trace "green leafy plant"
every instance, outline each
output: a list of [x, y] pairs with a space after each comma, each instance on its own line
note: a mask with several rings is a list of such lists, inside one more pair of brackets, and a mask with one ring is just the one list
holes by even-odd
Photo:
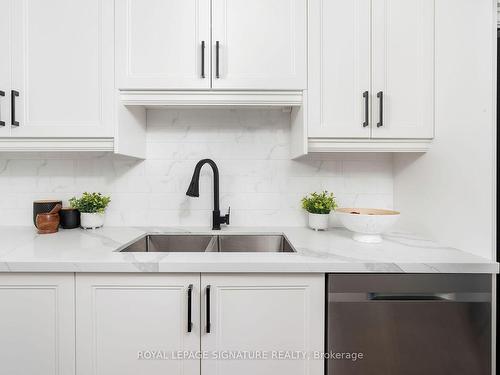
[[92, 193], [84, 192], [80, 198], [72, 197], [69, 201], [71, 207], [77, 209], [83, 213], [103, 213], [111, 200], [109, 196], [104, 196], [100, 193]]
[[324, 191], [320, 193], [314, 192], [307, 196], [302, 199], [302, 206], [307, 212], [315, 214], [329, 214], [333, 210], [337, 209], [337, 204], [334, 197], [333, 193], [329, 193], [328, 191]]

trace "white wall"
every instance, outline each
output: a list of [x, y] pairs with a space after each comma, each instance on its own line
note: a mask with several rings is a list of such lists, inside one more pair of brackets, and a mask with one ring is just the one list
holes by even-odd
[[424, 155], [397, 155], [394, 160], [395, 194], [395, 206], [404, 213], [400, 224], [404, 227], [427, 234], [443, 243], [472, 252], [491, 259], [495, 251], [495, 216], [496, 194], [495, 190], [496, 174], [495, 155], [496, 125], [495, 120], [496, 60], [496, 0], [437, 0], [436, 5], [436, 115], [436, 137], [430, 151]]
[[221, 210], [232, 207], [232, 225], [293, 225], [304, 225], [304, 215], [300, 208], [300, 199], [304, 194], [315, 190], [328, 189], [335, 193], [341, 205], [393, 208], [392, 156], [388, 155], [362, 154], [326, 155], [294, 161], [289, 159], [290, 114], [277, 110], [255, 110], [202, 109], [198, 110], [148, 110], [148, 143], [147, 160], [141, 162], [109, 156], [79, 154], [68, 158], [61, 155], [34, 154], [0, 155], [0, 225], [31, 225], [32, 201], [36, 199], [66, 199], [83, 191], [101, 191], [112, 196], [107, 225], [210, 225], [212, 205], [212, 177], [208, 167], [203, 167], [200, 198], [190, 198], [185, 195], [195, 164], [198, 160], [208, 157], [218, 161], [221, 177]]

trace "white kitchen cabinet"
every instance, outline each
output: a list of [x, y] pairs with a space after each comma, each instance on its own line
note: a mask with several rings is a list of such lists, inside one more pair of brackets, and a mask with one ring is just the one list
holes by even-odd
[[116, 22], [116, 54], [117, 58], [116, 71], [118, 86], [121, 90], [129, 88], [156, 89], [168, 88], [173, 89], [210, 89], [210, 0], [115, 0]]
[[[138, 374], [159, 375], [194, 375], [200, 373], [199, 360], [188, 360], [162, 359], [158, 357], [154, 360], [148, 359], [152, 352], [160, 351], [168, 354], [172, 351], [200, 351], [199, 298], [200, 274], [178, 274], [172, 275], [150, 274], [77, 274], [76, 282], [77, 352], [77, 374], [112, 375], [134, 375]], [[188, 332], [189, 294], [189, 286], [192, 285], [191, 294], [191, 332]]]
[[9, 94], [13, 91], [19, 95], [11, 98], [13, 110], [11, 132], [13, 137], [85, 137], [112, 136], [114, 107], [113, 83], [113, 0], [51, 0], [42, 2], [33, 0], [12, 1], [11, 34], [12, 85]]
[[311, 35], [309, 40], [310, 56], [309, 91], [309, 137], [370, 138], [370, 119], [366, 106], [370, 99], [371, 84], [370, 77], [370, 50], [371, 46], [370, 35], [370, 0], [311, 0], [311, 22], [309, 26]]
[[434, 133], [434, 0], [309, 0], [309, 79], [307, 112], [303, 122], [307, 129], [308, 151], [426, 151]]
[[251, 1], [243, 0], [212, 0], [212, 41], [214, 58], [212, 75], [213, 89], [264, 89], [295, 90], [307, 88], [306, 75], [306, 63], [307, 49], [306, 45], [307, 25], [307, 0], [255, 0]]
[[127, 108], [121, 102], [114, 83], [114, 0], [48, 0], [43, 2], [32, 0], [0, 0], [0, 49], [2, 56], [0, 60], [0, 122], [0, 151], [20, 152], [25, 151], [86, 151], [109, 152], [141, 158], [145, 157], [146, 131], [145, 108]]
[[[111, 375], [144, 374], [168, 374], [199, 375], [226, 374], [323, 375], [323, 361], [310, 359], [272, 359], [279, 353], [303, 351], [309, 353], [322, 351], [324, 343], [324, 274], [214, 274], [161, 274], [76, 274], [76, 352], [77, 374]], [[234, 354], [239, 350], [256, 351], [268, 355], [268, 360], [226, 360], [221, 356], [230, 351]], [[164, 356], [179, 351], [194, 353], [206, 353], [207, 358], [201, 359], [167, 360]], [[141, 359], [159, 351], [162, 358], [154, 360]], [[188, 311], [191, 310], [192, 329], [188, 332]], [[188, 293], [191, 284], [191, 309], [189, 310]]]
[[201, 346], [203, 350], [219, 353], [241, 351], [269, 353], [268, 360], [238, 360], [216, 359], [201, 362], [201, 371], [203, 375], [300, 375], [323, 375], [323, 360], [287, 359], [274, 359], [273, 354], [302, 351], [310, 354], [315, 351], [321, 352], [324, 347], [324, 275], [268, 275], [230, 274], [218, 275], [202, 274], [201, 282], [202, 288], [202, 327]]
[[[372, 0], [373, 25], [372, 30], [372, 96], [374, 104], [372, 108], [373, 120], [371, 125], [373, 138], [433, 138], [434, 134], [434, 0]], [[380, 93], [383, 93], [383, 113], [381, 117], [381, 102]]]
[[[210, 89], [227, 90], [301, 90], [307, 88], [307, 0], [257, 0], [249, 2], [244, 0], [116, 0], [116, 68], [118, 89], [125, 90], [206, 90]], [[158, 96], [152, 96], [151, 104], [158, 104]], [[228, 98], [221, 100], [231, 104]]]
[[[9, 97], [11, 85], [11, 62], [10, 58], [0, 58], [0, 137], [5, 137], [10, 135], [10, 114]], [[0, 0], [0, 54], [3, 56], [10, 56], [11, 41], [10, 37], [11, 27], [10, 29], [11, 20], [12, 0]]]
[[12, 116], [17, 125], [13, 124], [11, 131], [13, 137], [96, 137], [113, 136], [114, 103], [114, 59], [113, 55], [114, 35], [113, 0], [50, 0], [41, 2], [36, 0], [17, 0], [12, 2], [12, 31], [11, 35], [12, 61], [12, 90], [18, 92], [18, 96], [12, 98], [15, 111]]
[[0, 373], [12, 375], [38, 374], [51, 375], [70, 375], [75, 373], [75, 337], [74, 302], [74, 274], [13, 274], [5, 273], [0, 275]]

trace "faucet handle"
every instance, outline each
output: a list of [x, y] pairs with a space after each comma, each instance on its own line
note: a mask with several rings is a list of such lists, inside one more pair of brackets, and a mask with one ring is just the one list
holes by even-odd
[[225, 224], [228, 225], [230, 224], [230, 216], [231, 208], [229, 205], [228, 212], [224, 217]]

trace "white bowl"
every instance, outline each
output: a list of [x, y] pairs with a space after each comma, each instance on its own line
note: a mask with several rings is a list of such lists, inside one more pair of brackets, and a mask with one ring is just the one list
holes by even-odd
[[334, 211], [336, 215], [344, 226], [351, 231], [354, 232], [353, 239], [360, 242], [369, 243], [378, 243], [382, 242], [382, 238], [380, 234], [387, 231], [398, 220], [400, 213], [396, 211], [382, 209], [360, 208], [339, 208]]

